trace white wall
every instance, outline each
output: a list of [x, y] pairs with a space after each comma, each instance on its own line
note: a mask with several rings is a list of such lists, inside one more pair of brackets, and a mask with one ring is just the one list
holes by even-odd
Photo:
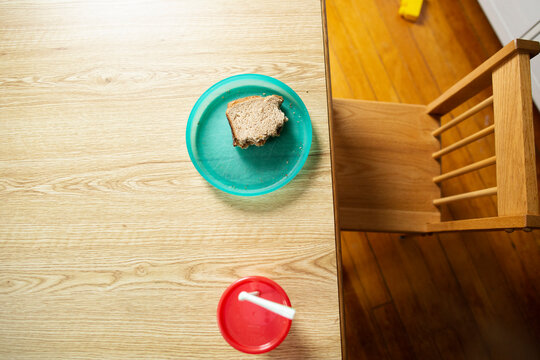
[[[505, 45], [513, 39], [518, 38], [540, 41], [540, 0], [517, 0], [513, 1], [507, 0], [478, 0], [482, 8], [489, 20], [502, 44]], [[540, 55], [537, 56], [531, 60], [531, 76], [533, 100], [538, 108], [540, 108]]]

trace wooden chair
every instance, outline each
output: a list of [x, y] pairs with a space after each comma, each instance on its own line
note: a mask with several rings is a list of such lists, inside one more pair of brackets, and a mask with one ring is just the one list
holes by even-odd
[[[471, 230], [530, 228], [540, 227], [540, 222], [535, 162], [530, 70], [530, 58], [540, 52], [539, 42], [517, 39], [507, 45], [428, 105], [414, 105], [343, 99], [333, 99], [332, 135], [336, 198], [340, 228], [346, 230], [417, 233]], [[470, 198], [496, 194], [498, 215], [494, 217], [449, 221], [441, 221], [440, 205]], [[443, 174], [441, 174], [440, 157], [495, 132], [495, 156]], [[441, 198], [439, 185], [442, 181], [496, 164], [496, 187]], [[442, 149], [439, 135], [492, 104], [494, 112], [494, 124], [487, 127]], [[493, 95], [441, 126], [439, 118], [490, 85], [492, 85]]]

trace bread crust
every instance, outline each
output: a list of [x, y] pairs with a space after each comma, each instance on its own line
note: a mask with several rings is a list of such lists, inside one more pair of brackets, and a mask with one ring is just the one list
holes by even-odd
[[[265, 139], [255, 142], [249, 141], [242, 145], [239, 141], [236, 134], [235, 134], [233, 126], [231, 120], [229, 116], [229, 109], [234, 106], [241, 103], [252, 99], [259, 98], [265, 98], [262, 96], [254, 95], [235, 100], [228, 103], [226, 111], [226, 115], [231, 131], [233, 139], [233, 146], [238, 146], [244, 149], [252, 145], [260, 146], [264, 145], [267, 141], [269, 137]], [[279, 95], [270, 95], [267, 97], [273, 96], [278, 97], [282, 104], [283, 100], [283, 97]], [[282, 126], [275, 130], [278, 137], [282, 129]]]

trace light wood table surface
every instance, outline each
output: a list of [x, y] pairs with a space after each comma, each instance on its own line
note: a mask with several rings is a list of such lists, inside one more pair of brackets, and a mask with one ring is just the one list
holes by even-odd
[[[79, 358], [203, 358], [226, 359], [255, 358], [232, 349], [220, 335], [216, 319], [217, 304], [224, 289], [236, 279], [251, 275], [265, 275], [281, 284], [298, 312], [289, 335], [280, 347], [262, 358], [341, 358], [339, 305], [322, 17], [320, 1], [206, 1], [182, 2], [157, 1], [115, 2], [102, 1], [4, 2], [0, 6], [0, 358], [74, 359]], [[314, 140], [308, 161], [297, 177], [285, 187], [268, 195], [252, 198], [235, 197], [216, 190], [199, 175], [190, 161], [184, 140], [188, 115], [197, 98], [210, 86], [223, 78], [242, 73], [259, 73], [275, 77], [292, 87], [305, 102], [312, 119]]]

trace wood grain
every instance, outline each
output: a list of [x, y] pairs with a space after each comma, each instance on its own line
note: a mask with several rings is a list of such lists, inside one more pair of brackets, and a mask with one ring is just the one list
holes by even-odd
[[[335, 190], [339, 200], [336, 206], [343, 230], [411, 232], [426, 232], [426, 223], [435, 223], [436, 219], [422, 218], [430, 209], [417, 209], [407, 196], [416, 192], [418, 198], [434, 194], [429, 191], [422, 191], [422, 178], [410, 182], [404, 178], [412, 170], [399, 168], [410, 161], [416, 168], [425, 166], [421, 163], [426, 155], [404, 146], [396, 148], [399, 155], [393, 154], [397, 144], [406, 144], [408, 140], [415, 139], [413, 147], [434, 141], [425, 137], [421, 131], [436, 119], [423, 112], [427, 109], [418, 106], [354, 100], [334, 99], [333, 104], [334, 116], [331, 123], [338, 130], [332, 133], [336, 144], [333, 148], [335, 167]], [[430, 155], [434, 160], [494, 133], [496, 128], [500, 129], [496, 144], [497, 151], [503, 160], [497, 166], [498, 177], [503, 187], [498, 202], [499, 215], [534, 215], [539, 213], [536, 176], [532, 119], [532, 102], [530, 94], [530, 75], [529, 58], [537, 54], [540, 49], [539, 43], [519, 39], [512, 42], [476, 68], [438, 98], [435, 103], [450, 110], [487, 86], [489, 76], [493, 71], [493, 82], [494, 94], [448, 122], [432, 131], [431, 135], [436, 136], [478, 113], [497, 100], [494, 112], [495, 123], [439, 149]], [[476, 190], [433, 199], [432, 204], [438, 206], [456, 201], [497, 194], [497, 185], [481, 190]], [[443, 178], [438, 170], [434, 170], [434, 182], [485, 168], [489, 161], [481, 161], [447, 172]], [[463, 222], [455, 222], [447, 229], [464, 230], [458, 227]], [[412, 131], [405, 129], [400, 122], [407, 124], [415, 124]], [[401, 160], [401, 154], [411, 155]], [[412, 204], [411, 209], [400, 208]], [[512, 94], [519, 94], [515, 100]]]
[[437, 129], [431, 134], [434, 136], [438, 136], [443, 132], [453, 127], [477, 113], [487, 107], [493, 104], [493, 96], [491, 96], [481, 102], [470, 109], [466, 111]]
[[431, 134], [438, 124], [433, 118], [425, 114], [425, 106], [398, 104], [333, 98], [333, 121], [335, 140], [334, 150], [335, 156], [336, 190], [339, 206], [340, 225], [343, 230], [366, 229], [374, 231], [389, 231], [420, 232], [425, 230], [425, 224], [440, 220], [440, 214], [431, 202], [440, 196], [439, 188], [432, 182], [432, 177], [440, 174], [439, 164], [431, 158], [431, 153], [438, 149], [439, 143]]
[[[348, 237], [346, 232], [344, 232], [341, 241], [342, 243], [343, 255], [342, 259], [344, 282], [355, 286], [349, 286], [345, 292], [344, 290], [345, 314], [350, 322], [345, 323], [347, 329], [346, 334], [347, 355], [351, 358], [356, 359], [368, 359], [373, 356], [382, 357], [386, 354], [384, 340], [377, 333], [377, 324], [370, 321], [372, 317], [371, 307], [374, 305], [373, 301], [382, 299], [379, 295], [384, 294], [385, 285], [381, 283], [377, 284], [380, 292], [372, 296], [371, 292], [367, 292], [366, 289], [374, 289], [367, 284], [364, 284], [359, 280], [361, 276], [359, 270], [366, 270], [366, 275], [373, 276], [377, 276], [378, 269], [373, 267], [359, 268], [355, 265], [362, 264], [357, 260], [358, 252], [358, 247], [348, 247], [355, 244], [357, 237], [355, 233]], [[374, 261], [374, 256], [372, 252], [368, 252], [362, 258], [366, 260], [369, 259]], [[363, 304], [360, 308], [355, 304]]]
[[[0, 358], [185, 358], [251, 359], [230, 347], [221, 337], [216, 321], [216, 307], [222, 293], [231, 282], [245, 275], [264, 275], [276, 280], [287, 292], [298, 315], [284, 344], [271, 353], [273, 358], [341, 358], [336, 254], [321, 5], [319, 1], [264, 3], [241, 0], [233, 5], [225, 1], [197, 1], [190, 4], [146, 1], [105, 3], [80, 1], [6, 3], [0, 4], [0, 135]], [[256, 198], [240, 198], [222, 193], [207, 184], [189, 161], [184, 138], [188, 115], [197, 98], [216, 81], [240, 73], [263, 73], [287, 83], [303, 98], [311, 117], [315, 137], [308, 162], [295, 180], [273, 194]]]
[[339, 206], [335, 194], [336, 184], [334, 167], [335, 161], [335, 157], [333, 137], [332, 106], [332, 93], [329, 56], [328, 30], [327, 21], [326, 2], [323, 0], [321, 2], [321, 12], [324, 48], [325, 70], [325, 82], [327, 93], [327, 105], [328, 125], [331, 154], [332, 174], [332, 183], [334, 210], [334, 227], [336, 252], [337, 274], [339, 297], [340, 324], [341, 344], [342, 357], [347, 359], [347, 350], [345, 333], [346, 329], [345, 318], [345, 309], [343, 291], [343, 271], [342, 258], [341, 241], [339, 221], [339, 217], [336, 210]]
[[491, 57], [485, 62], [443, 93], [440, 97], [432, 101], [427, 107], [427, 112], [431, 114], [445, 114], [480, 91], [488, 86], [491, 79], [491, 72], [497, 68], [501, 64], [517, 53], [521, 53], [535, 56], [540, 52], [540, 47], [537, 42], [520, 39], [516, 39], [508, 44], [496, 54], [496, 56]]
[[394, 304], [388, 303], [373, 309], [373, 315], [381, 330], [386, 345], [388, 350], [388, 359], [414, 359], [414, 352], [407, 333], [404, 328]]
[[473, 134], [447, 146], [432, 154], [433, 159], [441, 158], [440, 157], [458, 149], [467, 145], [477, 140], [487, 136], [494, 133], [495, 129], [495, 125], [491, 125]]
[[461, 200], [470, 199], [483, 196], [496, 195], [497, 193], [497, 187], [490, 188], [464, 193], [450, 196], [448, 196], [433, 200], [433, 204], [438, 206], [444, 204], [455, 201]]
[[460, 168], [440, 175], [433, 178], [434, 183], [439, 183], [454, 177], [468, 173], [472, 171], [478, 170], [488, 166], [494, 165], [496, 162], [496, 156], [493, 156], [486, 159], [482, 160], [476, 162]]
[[[486, 231], [463, 233], [446, 233], [433, 236], [408, 236], [404, 239], [388, 234], [347, 232], [347, 245], [367, 241], [366, 247], [360, 245], [350, 252], [348, 246], [343, 246], [343, 256], [351, 259], [344, 265], [344, 281], [347, 347], [351, 360], [396, 357], [426, 359], [424, 347], [432, 349], [435, 357], [476, 359], [509, 358], [537, 359], [540, 355], [540, 287], [540, 244], [537, 230], [531, 232], [515, 231], [511, 233]], [[378, 92], [365, 78], [365, 69], [357, 62], [359, 49], [354, 47], [348, 39], [358, 37], [371, 40], [369, 45], [380, 55], [374, 60], [383, 64], [384, 72], [378, 73], [376, 78], [390, 76], [393, 90], [401, 102], [425, 104], [432, 100], [499, 50], [501, 45], [476, 0], [444, 1], [424, 1], [421, 17], [414, 25], [397, 16], [400, 1], [352, 0], [328, 0], [330, 57], [333, 96], [368, 100], [391, 101], [386, 92]], [[487, 158], [494, 156], [494, 138], [491, 134], [441, 159], [442, 172], [448, 172]], [[442, 182], [441, 187], [443, 196], [496, 186], [495, 165]], [[455, 202], [441, 207], [447, 219], [465, 219], [477, 216], [496, 216], [496, 197], [484, 197], [462, 202]], [[493, 123], [493, 109], [489, 107], [441, 135], [443, 147]], [[349, 295], [374, 292], [378, 294], [380, 287], [371, 280], [374, 274], [363, 267], [364, 262], [371, 257], [375, 260], [381, 280], [387, 287], [397, 318], [391, 313], [392, 305], [374, 309], [362, 296]], [[442, 118], [443, 124], [491, 95], [488, 89]], [[539, 112], [533, 108], [535, 131], [539, 128]], [[393, 244], [394, 252], [388, 246], [378, 247], [380, 242]], [[540, 135], [536, 134], [536, 152], [540, 147]], [[401, 273], [406, 273], [396, 281], [390, 279]], [[408, 351], [404, 338], [412, 344]], [[374, 345], [383, 339], [382, 348]], [[415, 81], [406, 81], [408, 73]], [[401, 261], [393, 261], [396, 253]], [[424, 345], [427, 339], [433, 345]], [[365, 339], [372, 340], [369, 347]]]
[[498, 199], [498, 211], [500, 215], [539, 215], [538, 188], [535, 162], [531, 86], [529, 54], [525, 53], [520, 53], [508, 60], [493, 72], [494, 109], [496, 133], [495, 139], [496, 153], [498, 157], [497, 169]]
[[487, 217], [472, 219], [467, 219], [451, 221], [447, 221], [439, 223], [432, 223], [427, 225], [426, 231], [431, 232], [449, 232], [461, 230], [494, 230], [509, 229], [507, 230], [519, 229], [536, 228], [540, 226], [540, 216], [532, 215], [521, 215], [517, 216], [509, 216]]

